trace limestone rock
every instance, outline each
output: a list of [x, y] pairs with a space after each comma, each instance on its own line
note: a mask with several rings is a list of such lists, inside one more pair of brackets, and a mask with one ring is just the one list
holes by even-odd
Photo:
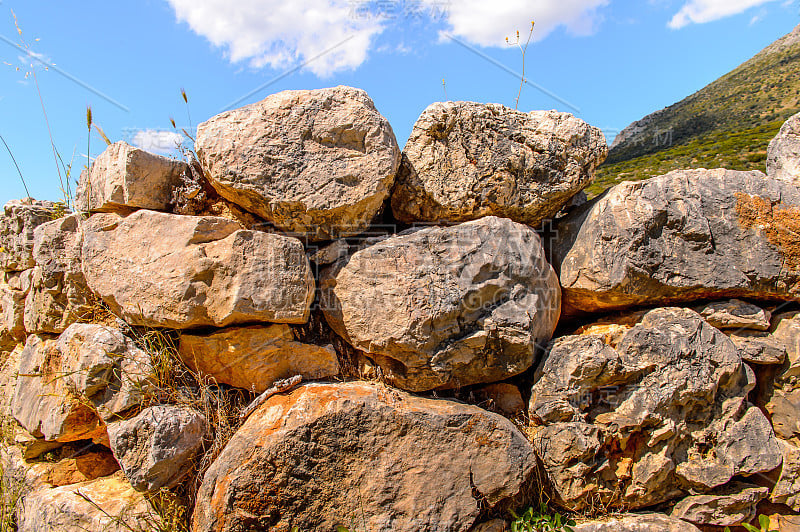
[[133, 490], [120, 472], [110, 476], [83, 483], [52, 488], [48, 487], [40, 487], [25, 495], [17, 515], [18, 531], [23, 532], [129, 532], [133, 530], [149, 530], [157, 517], [151, 509], [147, 500], [140, 494]]
[[134, 418], [108, 424], [108, 431], [112, 450], [132, 486], [139, 491], [151, 492], [176, 486], [191, 469], [192, 460], [201, 448], [208, 429], [208, 423], [204, 416], [190, 408], [167, 405], [160, 405], [147, 408]]
[[541, 425], [534, 437], [534, 445], [563, 505], [573, 509], [583, 509], [590, 502], [636, 509], [651, 506], [697, 490], [706, 491], [729, 482], [734, 476], [748, 476], [773, 470], [782, 463], [780, 448], [767, 418], [746, 400], [755, 383], [755, 375], [743, 362], [734, 344], [723, 333], [707, 324], [697, 313], [688, 309], [663, 308], [652, 310], [622, 336], [615, 349], [605, 343], [600, 335], [570, 336], [556, 339], [536, 373], [537, 381], [533, 388], [528, 414]]
[[587, 521], [572, 527], [574, 532], [697, 532], [701, 532], [698, 528], [682, 520], [661, 514], [648, 513], [646, 514], [626, 514], [621, 517], [608, 520], [596, 521]]
[[678, 502], [673, 509], [671, 515], [680, 519], [699, 525], [732, 526], [748, 523], [756, 516], [756, 505], [769, 494], [769, 488], [733, 482], [718, 494], [700, 495], [689, 496]]
[[96, 214], [86, 222], [83, 249], [83, 267], [88, 285], [118, 315], [130, 324], [181, 329], [204, 326], [219, 327], [246, 322], [304, 323], [308, 318], [314, 294], [314, 279], [302, 245], [297, 239], [255, 231], [241, 230], [236, 222], [224, 218], [180, 216], [141, 210], [123, 218], [114, 214]]
[[796, 512], [800, 512], [800, 447], [784, 441], [779, 441], [783, 455], [783, 463], [779, 478], [772, 491], [770, 498], [773, 503], [784, 504], [790, 507]]
[[25, 200], [13, 200], [5, 204], [4, 213], [0, 218], [0, 269], [7, 271], [21, 271], [35, 267], [35, 263], [33, 255], [34, 235], [34, 230], [37, 226], [50, 221], [62, 213], [57, 204], [47, 201], [39, 201], [29, 198]]
[[498, 411], [504, 415], [512, 417], [524, 413], [526, 406], [519, 389], [516, 385], [505, 383], [495, 383], [479, 388], [475, 393], [481, 402], [481, 406], [487, 407], [492, 410]]
[[90, 320], [96, 311], [94, 297], [87, 285], [81, 266], [82, 223], [84, 218], [79, 214], [74, 214], [38, 226], [35, 230], [33, 254], [37, 264], [33, 271], [31, 287], [26, 298], [24, 321], [26, 330], [31, 333], [62, 333], [71, 323]]
[[[249, 417], [206, 473], [198, 495], [193, 522], [193, 531], [287, 530], [296, 525], [302, 530], [330, 530], [339, 525], [352, 526], [353, 522], [373, 531], [470, 530], [479, 516], [481, 508], [491, 508], [507, 498], [516, 496], [530, 479], [536, 460], [526, 439], [509, 420], [479, 408], [452, 401], [417, 397], [378, 385], [355, 383], [304, 385], [285, 395], [274, 395]], [[434, 471], [436, 487], [424, 489]]]
[[324, 347], [297, 342], [291, 327], [282, 323], [266, 326], [232, 327], [204, 335], [185, 333], [180, 337], [179, 352], [182, 360], [192, 369], [213, 377], [219, 382], [261, 393], [272, 386], [275, 381], [299, 375], [306, 381], [336, 376], [339, 372], [339, 362], [333, 346]]
[[362, 233], [378, 212], [390, 192], [400, 160], [400, 151], [389, 123], [375, 108], [374, 103], [363, 90], [340, 87], [303, 91], [286, 91], [271, 95], [260, 102], [216, 116], [198, 126], [196, 150], [212, 184], [221, 196], [264, 218], [282, 230], [304, 235], [313, 240], [325, 240]]
[[768, 364], [782, 364], [786, 358], [786, 350], [784, 346], [773, 338], [766, 332], [742, 331], [738, 331], [728, 335], [739, 351], [740, 355], [744, 361], [753, 364], [767, 365]]
[[131, 339], [123, 335], [118, 329], [94, 324], [72, 324], [58, 339], [56, 348], [60, 351], [63, 379], [70, 392], [87, 400], [104, 421], [110, 421], [141, 403], [155, 373], [149, 354], [137, 347]]
[[36, 437], [51, 441], [67, 442], [82, 439], [89, 439], [99, 431], [105, 430], [100, 420], [92, 409], [70, 393], [65, 382], [61, 354], [56, 341], [32, 334], [28, 339], [25, 347], [20, 356], [19, 369], [11, 405], [12, 415], [21, 426]]
[[24, 323], [24, 312], [26, 292], [12, 288], [8, 283], [0, 279], [0, 350], [11, 350], [20, 340], [24, 341], [26, 334]]
[[800, 185], [800, 114], [796, 114], [788, 119], [783, 125], [777, 135], [769, 144], [767, 158], [767, 172], [770, 177], [796, 185]]
[[186, 163], [150, 153], [120, 141], [111, 145], [93, 161], [90, 172], [82, 172], [76, 192], [75, 203], [77, 209], [84, 212], [126, 212], [136, 208], [166, 211], [170, 209], [174, 190], [180, 185], [182, 173], [188, 170]]
[[622, 183], [567, 217], [555, 227], [556, 235], [551, 259], [560, 276], [566, 310], [570, 312], [620, 309], [634, 305], [666, 304], [711, 298], [715, 296], [794, 300], [800, 293], [800, 189], [757, 172], [697, 169], [676, 171], [644, 181]]
[[753, 304], [736, 299], [716, 302], [697, 308], [697, 310], [709, 324], [720, 329], [749, 329], [765, 331], [770, 328], [771, 313]]
[[397, 184], [392, 194], [392, 206], [395, 217], [402, 221], [461, 222], [491, 215], [505, 217], [537, 227], [542, 220], [554, 217], [566, 203], [593, 180], [596, 167], [605, 159], [608, 149], [602, 132], [570, 114], [548, 111], [519, 112], [500, 105], [468, 102], [439, 102], [429, 106], [418, 119], [405, 146]]
[[766, 409], [770, 414], [776, 434], [782, 439], [800, 441], [800, 312], [794, 311], [776, 316], [770, 338], [786, 349], [786, 359], [774, 378], [774, 387], [771, 398], [766, 405]]
[[111, 452], [86, 452], [71, 458], [67, 458], [49, 465], [48, 470], [39, 478], [45, 483], [53, 487], [64, 486], [93, 480], [110, 475], [119, 470], [119, 465]]
[[354, 347], [365, 352], [379, 364], [388, 378], [399, 387], [413, 391], [419, 391], [498, 381], [523, 372], [534, 363], [537, 343], [546, 342], [551, 336], [559, 316], [560, 294], [556, 276], [545, 259], [539, 236], [529, 227], [501, 218], [488, 217], [448, 228], [426, 228], [391, 237], [358, 252], [324, 272], [321, 277], [321, 300], [326, 319], [333, 329]]

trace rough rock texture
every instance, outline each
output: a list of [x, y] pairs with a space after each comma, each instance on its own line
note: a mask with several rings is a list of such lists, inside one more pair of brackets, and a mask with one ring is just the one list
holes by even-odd
[[377, 213], [390, 192], [400, 160], [400, 151], [389, 123], [375, 108], [372, 101], [363, 90], [341, 86], [333, 88], [303, 91], [286, 91], [272, 95], [260, 102], [216, 116], [198, 126], [196, 150], [212, 184], [220, 195], [269, 221], [282, 230], [303, 234], [314, 240], [324, 240], [361, 233]]
[[770, 177], [796, 185], [800, 185], [800, 114], [796, 114], [788, 119], [783, 125], [778, 134], [769, 144], [767, 158], [767, 172]]
[[491, 215], [506, 217], [537, 227], [542, 220], [553, 217], [577, 193], [592, 182], [595, 168], [606, 158], [608, 148], [602, 132], [570, 114], [547, 111], [519, 112], [497, 104], [482, 104], [470, 102], [441, 102], [430, 105], [418, 119], [405, 146], [397, 184], [392, 194], [392, 206], [395, 217], [402, 221], [461, 222]]
[[30, 335], [20, 358], [19, 369], [11, 405], [11, 412], [16, 421], [35, 437], [51, 441], [65, 442], [91, 438], [104, 428], [94, 411], [71, 393], [68, 388], [64, 376], [62, 355], [55, 340], [51, 340], [35, 335]]
[[81, 266], [81, 252], [82, 236], [81, 225], [84, 221], [81, 214], [74, 214], [38, 226], [34, 232], [34, 244], [33, 255], [38, 265], [33, 269], [31, 288], [26, 297], [24, 323], [28, 332], [50, 333], [57, 334], [62, 332], [72, 323], [89, 320], [96, 310], [95, 306], [96, 300], [87, 285]]
[[56, 348], [60, 351], [63, 380], [70, 392], [87, 400], [105, 422], [112, 420], [140, 403], [147, 391], [155, 372], [149, 355], [137, 346], [117, 329], [95, 324], [72, 324], [58, 339]]
[[526, 406], [519, 389], [516, 385], [505, 383], [495, 383], [480, 388], [474, 392], [482, 407], [497, 411], [507, 416], [515, 416], [524, 413]]
[[792, 508], [795, 512], [800, 512], [800, 446], [779, 440], [783, 455], [783, 464], [779, 478], [772, 491], [770, 498], [772, 502], [786, 505]]
[[[193, 518], [193, 531], [271, 530], [288, 532], [294, 525], [303, 530], [330, 530], [343, 523], [350, 527], [354, 522], [374, 532], [433, 530], [468, 531], [475, 523], [481, 508], [491, 508], [506, 498], [516, 496], [533, 472], [535, 458], [526, 438], [506, 419], [473, 406], [446, 400], [420, 398], [381, 386], [362, 383], [305, 385], [286, 395], [274, 395], [249, 417], [204, 476]], [[435, 472], [435, 489], [421, 489]]]
[[762, 365], [767, 364], [783, 364], [786, 357], [786, 349], [782, 344], [771, 338], [769, 334], [764, 332], [738, 331], [728, 335], [739, 351], [740, 355], [745, 362]]
[[52, 488], [48, 487], [40, 487], [25, 495], [17, 513], [18, 531], [23, 532], [129, 532], [133, 530], [149, 530], [156, 518], [145, 497], [133, 490], [121, 473], [117, 473], [111, 476], [101, 478], [88, 482]]
[[160, 405], [147, 408], [134, 418], [109, 424], [108, 431], [112, 450], [132, 486], [139, 491], [153, 492], [163, 488], [173, 487], [182, 481], [193, 465], [191, 461], [201, 448], [208, 429], [208, 423], [204, 416], [190, 408], [167, 405]]
[[775, 316], [771, 339], [785, 347], [787, 355], [786, 359], [774, 379], [774, 387], [771, 398], [766, 405], [766, 410], [770, 413], [772, 423], [778, 436], [786, 440], [794, 440], [800, 445], [800, 313], [796, 311]]
[[0, 351], [12, 350], [19, 341], [24, 341], [26, 334], [24, 323], [24, 316], [25, 298], [28, 291], [16, 290], [3, 279], [0, 279]]
[[691, 524], [676, 518], [660, 514], [627, 514], [622, 517], [603, 521], [587, 521], [572, 527], [574, 532], [701, 532], [698, 528]]
[[735, 299], [715, 302], [700, 307], [696, 309], [710, 325], [720, 329], [749, 329], [765, 331], [770, 328], [771, 313], [756, 305]]
[[181, 358], [190, 368], [213, 377], [219, 382], [261, 393], [273, 385], [274, 381], [300, 375], [307, 381], [335, 376], [339, 373], [339, 362], [333, 346], [324, 347], [298, 342], [290, 326], [283, 324], [266, 326], [233, 327], [203, 335], [185, 333], [180, 337], [179, 352]]
[[700, 169], [677, 171], [644, 181], [621, 183], [596, 200], [579, 209], [556, 226], [552, 261], [560, 276], [566, 311], [599, 311], [641, 304], [663, 304], [730, 296], [763, 299], [797, 299], [800, 290], [800, 189], [757, 172]]
[[179, 329], [204, 326], [223, 326], [245, 322], [304, 323], [308, 318], [314, 294], [314, 279], [302, 245], [297, 239], [255, 231], [241, 230], [236, 222], [222, 218], [181, 216], [140, 210], [124, 218], [114, 214], [96, 214], [84, 224], [83, 267], [88, 285], [117, 314], [131, 324]]
[[57, 217], [60, 213], [56, 204], [48, 201], [38, 201], [29, 198], [25, 200], [13, 200], [5, 204], [4, 213], [0, 218], [0, 269], [7, 271], [21, 271], [35, 267], [35, 262], [33, 256], [34, 230], [37, 226], [50, 221]]
[[84, 212], [125, 212], [135, 208], [141, 208], [155, 210], [170, 210], [174, 190], [181, 184], [181, 176], [187, 169], [186, 163], [149, 153], [120, 141], [111, 145], [94, 160], [90, 172], [82, 172], [76, 192], [75, 203], [77, 209]]
[[746, 476], [774, 470], [783, 460], [771, 426], [759, 409], [747, 403], [747, 395], [756, 382], [750, 367], [743, 364], [734, 344], [723, 333], [707, 324], [697, 313], [688, 309], [664, 308], [651, 311], [624, 334], [615, 349], [604, 343], [601, 335], [569, 336], [557, 339], [538, 370], [528, 413], [541, 424], [533, 442], [562, 503], [571, 508], [584, 509], [589, 502], [640, 509], [686, 494], [691, 490], [706, 491], [726, 483], [737, 475]]
[[104, 452], [87, 452], [71, 458], [67, 458], [51, 464], [43, 462], [49, 466], [47, 471], [39, 477], [41, 481], [53, 487], [64, 486], [93, 480], [113, 474], [121, 468], [110, 451]]
[[756, 505], [769, 494], [769, 488], [733, 482], [718, 494], [689, 496], [678, 502], [673, 509], [671, 515], [680, 519], [699, 525], [732, 526], [750, 522], [756, 515]]
[[449, 228], [427, 228], [388, 238], [358, 252], [324, 272], [321, 279], [321, 299], [326, 319], [333, 329], [354, 347], [364, 351], [379, 364], [391, 381], [401, 388], [418, 391], [496, 381], [521, 373], [534, 363], [537, 342], [546, 342], [553, 333], [560, 312], [560, 294], [556, 276], [545, 259], [540, 237], [528, 227], [503, 218], [488, 217]]

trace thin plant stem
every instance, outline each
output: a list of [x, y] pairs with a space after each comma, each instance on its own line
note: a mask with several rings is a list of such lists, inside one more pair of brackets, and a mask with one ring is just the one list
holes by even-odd
[[24, 188], [26, 193], [27, 197], [31, 197], [30, 193], [24, 180], [24, 178], [20, 168], [10, 148], [6, 142], [2, 135], [0, 135], [0, 139], [3, 143], [11, 158], [18, 172]]

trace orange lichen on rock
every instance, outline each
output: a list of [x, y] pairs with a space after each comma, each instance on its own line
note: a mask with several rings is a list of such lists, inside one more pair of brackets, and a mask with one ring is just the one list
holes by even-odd
[[740, 225], [748, 229], [759, 228], [764, 231], [769, 242], [779, 249], [784, 258], [785, 267], [795, 270], [800, 270], [800, 209], [772, 202], [770, 199], [751, 195], [741, 192], [736, 192], [736, 212]]

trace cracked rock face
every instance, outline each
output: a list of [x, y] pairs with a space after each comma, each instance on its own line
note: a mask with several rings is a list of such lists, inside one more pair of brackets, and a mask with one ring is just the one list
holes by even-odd
[[21, 271], [35, 267], [35, 261], [33, 256], [34, 238], [34, 230], [37, 226], [50, 221], [57, 217], [59, 213], [56, 203], [51, 202], [28, 199], [26, 200], [13, 200], [4, 205], [4, 213], [0, 217], [0, 269], [7, 271]]
[[390, 124], [376, 109], [373, 102], [363, 90], [340, 86], [332, 88], [303, 91], [286, 91], [271, 95], [263, 101], [218, 115], [198, 126], [196, 150], [212, 184], [221, 196], [270, 222], [283, 231], [300, 234], [314, 240], [325, 240], [358, 234], [367, 228], [389, 194], [400, 162], [400, 151]]
[[88, 285], [114, 312], [130, 324], [181, 329], [205, 326], [220, 327], [233, 324], [259, 322], [306, 323], [315, 289], [314, 278], [302, 245], [298, 239], [256, 231], [241, 230], [237, 222], [223, 218], [174, 215], [141, 210], [124, 218], [114, 214], [96, 214], [86, 221], [83, 245], [83, 269]]
[[150, 153], [120, 141], [111, 145], [93, 161], [90, 173], [82, 172], [77, 189], [75, 201], [77, 209], [84, 212], [123, 212], [138, 208], [164, 211], [170, 209], [174, 191], [181, 184], [181, 176], [187, 169], [186, 163]]
[[[509, 420], [476, 407], [452, 401], [421, 398], [378, 385], [359, 383], [303, 385], [287, 395], [274, 395], [252, 414], [205, 474], [193, 516], [193, 531], [288, 530], [297, 525], [301, 530], [330, 530], [343, 523], [358, 523], [375, 532], [434, 530], [468, 531], [476, 522], [481, 508], [491, 507], [518, 494], [532, 474], [535, 460], [529, 443]], [[436, 490], [421, 489], [431, 478], [434, 471]]]
[[383, 240], [358, 252], [324, 272], [321, 281], [321, 299], [327, 322], [340, 336], [376, 362], [395, 385], [411, 392], [498, 381], [523, 372], [534, 363], [537, 345], [551, 338], [560, 312], [560, 292], [555, 274], [545, 259], [540, 237], [528, 227], [503, 218], [488, 217], [447, 228], [436, 227], [413, 231]]
[[608, 148], [602, 132], [569, 114], [550, 111], [519, 112], [500, 105], [468, 102], [439, 102], [429, 106], [418, 119], [405, 146], [397, 184], [392, 195], [392, 207], [396, 218], [402, 221], [461, 222], [491, 215], [506, 217], [537, 227], [542, 220], [554, 217], [569, 200], [592, 182], [596, 168], [606, 157]]
[[552, 261], [560, 276], [565, 307], [569, 312], [584, 311], [595, 312], [648, 304], [673, 304], [717, 296], [793, 300], [800, 295], [800, 191], [795, 186], [770, 178], [758, 171], [700, 170], [678, 170], [646, 181], [621, 183], [597, 199], [580, 208], [557, 225]]
[[674, 507], [671, 515], [698, 525], [732, 526], [750, 522], [756, 516], [758, 503], [768, 495], [770, 488], [740, 483], [732, 482], [717, 494], [689, 496], [682, 500]]
[[533, 388], [529, 414], [541, 424], [533, 442], [563, 505], [580, 510], [592, 501], [620, 507], [644, 508], [694, 491], [704, 493], [737, 477], [771, 471], [782, 464], [781, 450], [767, 418], [746, 399], [756, 380], [748, 366], [744, 364], [734, 343], [690, 309], [662, 308], [645, 313], [640, 322], [628, 329], [614, 348], [605, 344], [603, 335], [566, 336], [555, 341], [537, 372], [538, 379]]
[[572, 527], [574, 532], [690, 532], [701, 532], [698, 528], [687, 522], [676, 518], [660, 514], [648, 513], [644, 514], [625, 514], [620, 517], [608, 520], [592, 521], [584, 522]]

